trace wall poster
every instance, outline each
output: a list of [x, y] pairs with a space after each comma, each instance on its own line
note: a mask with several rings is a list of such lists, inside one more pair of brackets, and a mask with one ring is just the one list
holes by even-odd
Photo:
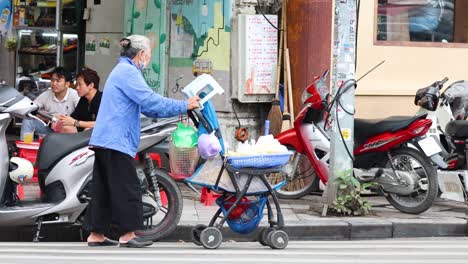
[[12, 10], [11, 1], [9, 0], [0, 0], [0, 37], [2, 37], [6, 36], [6, 35], [10, 29], [11, 23], [12, 14]]
[[[220, 84], [227, 91], [230, 84], [230, 55], [231, 29], [230, 25], [232, 4], [231, 0], [171, 0], [170, 14], [170, 39], [169, 62], [168, 89], [168, 95], [173, 98], [183, 98], [181, 91], [185, 85], [192, 81], [197, 76], [204, 74], [211, 74]], [[226, 106], [220, 103], [220, 107]]]
[[[245, 31], [245, 53], [243, 54], [245, 63], [243, 67], [245, 94], [274, 94], [275, 92], [274, 86], [276, 81], [277, 59], [278, 54], [277, 45], [277, 30], [270, 25], [262, 15], [250, 15], [246, 17], [246, 27], [242, 29]], [[276, 26], [278, 21], [276, 15], [271, 15], [266, 17]]]
[[151, 40], [152, 56], [150, 64], [148, 66], [143, 72], [145, 79], [150, 87], [155, 91], [161, 94], [164, 94], [165, 82], [165, 77], [167, 73], [166, 62], [166, 41], [167, 35], [166, 24], [168, 0], [126, 0], [126, 19], [129, 24], [126, 30], [127, 35], [137, 34], [146, 36]]

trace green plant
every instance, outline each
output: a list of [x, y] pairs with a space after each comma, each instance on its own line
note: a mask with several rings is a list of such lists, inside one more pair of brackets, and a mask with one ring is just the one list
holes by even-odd
[[5, 47], [10, 51], [12, 51], [16, 49], [17, 45], [17, 39], [14, 37], [8, 37], [6, 43], [5, 42]]
[[344, 215], [351, 215], [356, 216], [365, 215], [369, 214], [372, 208], [371, 204], [366, 200], [361, 197], [361, 192], [370, 188], [376, 184], [374, 183], [361, 183], [353, 177], [351, 173], [343, 173], [336, 178], [335, 182], [338, 186], [337, 197], [333, 204], [331, 210], [339, 214]]

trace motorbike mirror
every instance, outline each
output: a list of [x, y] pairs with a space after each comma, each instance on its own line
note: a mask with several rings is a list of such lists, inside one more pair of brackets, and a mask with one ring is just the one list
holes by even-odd
[[323, 80], [324, 79], [328, 77], [329, 73], [329, 69], [328, 69], [322, 74], [323, 75], [319, 78]]
[[449, 80], [448, 77], [445, 77], [442, 81], [438, 82], [438, 87], [440, 91], [442, 89], [444, 84]]

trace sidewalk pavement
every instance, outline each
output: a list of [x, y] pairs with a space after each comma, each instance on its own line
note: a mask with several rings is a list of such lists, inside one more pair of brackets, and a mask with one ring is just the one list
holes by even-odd
[[[418, 215], [410, 215], [399, 212], [388, 203], [384, 197], [374, 196], [366, 197], [373, 206], [371, 215], [363, 217], [340, 217], [334, 216], [322, 217], [321, 212], [323, 207], [321, 194], [307, 196], [299, 200], [281, 200], [281, 207], [283, 211], [286, 226], [285, 230], [288, 234], [291, 240], [335, 240], [419, 237], [435, 237], [468, 236], [468, 206], [464, 204], [439, 200], [427, 211]], [[190, 241], [190, 230], [197, 224], [208, 224], [211, 218], [218, 208], [216, 205], [206, 206], [196, 200], [184, 199], [184, 210], [178, 228], [168, 240], [177, 240]], [[252, 241], [256, 239], [256, 232], [248, 235], [239, 235], [232, 232], [225, 226], [223, 232], [224, 239], [238, 241]], [[268, 226], [266, 214], [262, 221], [261, 226]]]
[[[286, 226], [285, 230], [288, 234], [291, 240], [336, 240], [397, 238], [412, 237], [437, 237], [468, 236], [468, 206], [463, 203], [458, 203], [439, 200], [427, 211], [418, 215], [403, 214], [392, 207], [383, 197], [375, 196], [366, 197], [373, 206], [371, 215], [363, 217], [339, 217], [335, 216], [321, 217], [322, 206], [322, 197], [318, 194], [307, 196], [299, 200], [281, 200], [281, 207], [283, 211]], [[185, 185], [180, 185], [184, 198], [184, 208], [178, 227], [165, 241], [182, 241], [191, 243], [191, 229], [198, 224], [203, 224], [207, 225], [218, 208], [215, 204], [210, 206], [200, 203], [198, 195], [191, 191]], [[43, 241], [81, 241], [79, 227], [44, 226], [41, 233], [44, 237]], [[35, 228], [0, 228], [0, 241], [31, 241]], [[258, 237], [256, 232], [246, 235], [241, 235], [231, 232], [225, 223], [223, 231], [224, 240], [243, 241], [254, 241]], [[261, 226], [267, 226], [267, 215], [262, 220]]]

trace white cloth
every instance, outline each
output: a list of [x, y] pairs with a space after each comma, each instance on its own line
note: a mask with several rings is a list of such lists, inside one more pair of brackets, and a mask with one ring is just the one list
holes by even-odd
[[44, 92], [35, 99], [34, 102], [36, 104], [42, 109], [43, 109], [51, 114], [65, 114], [70, 115], [74, 110], [80, 99], [79, 95], [78, 95], [77, 91], [71, 88], [68, 88], [67, 92], [62, 100], [58, 100], [57, 98], [51, 89], [49, 89]]

